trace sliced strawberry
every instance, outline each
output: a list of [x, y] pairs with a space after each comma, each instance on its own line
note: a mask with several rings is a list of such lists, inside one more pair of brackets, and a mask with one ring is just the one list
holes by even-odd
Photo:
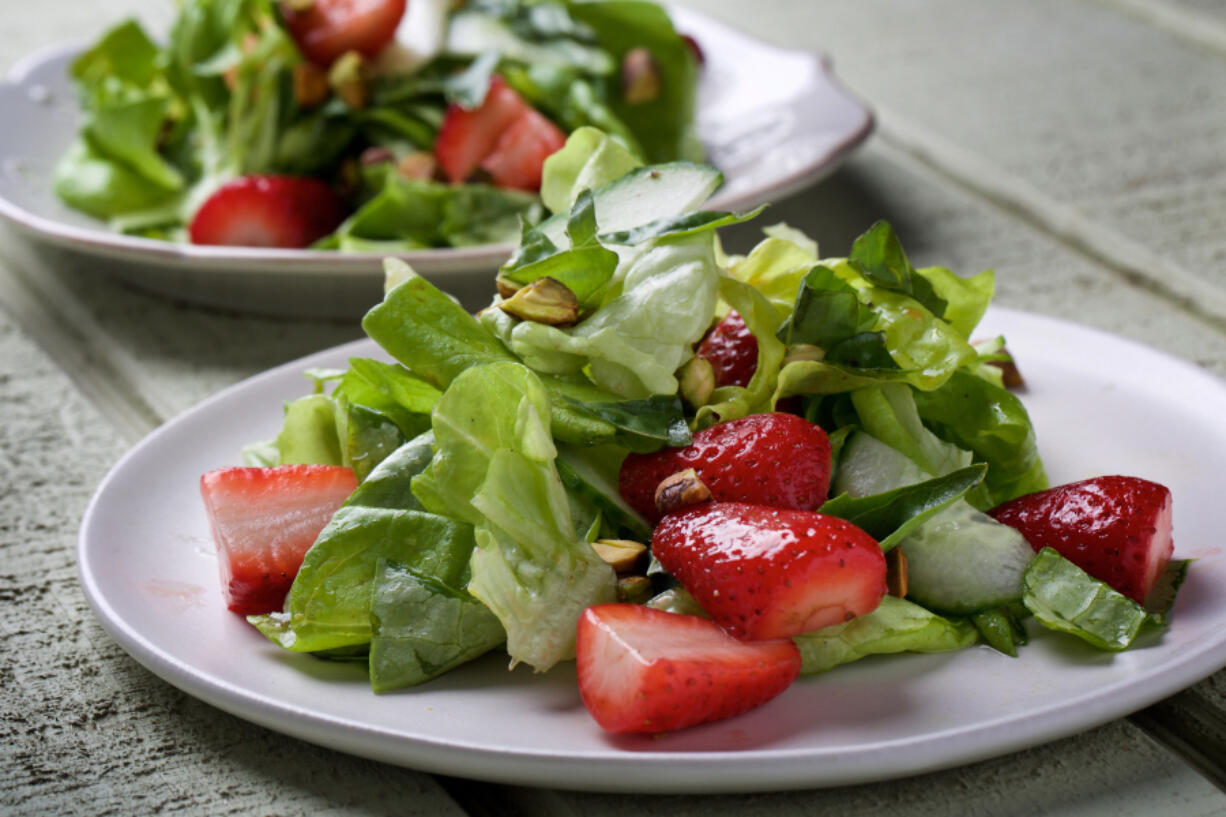
[[504, 134], [520, 116], [531, 109], [499, 75], [491, 78], [490, 87], [481, 105], [470, 110], [453, 103], [448, 108], [435, 142], [435, 157], [449, 180], [454, 183], [466, 180], [495, 149]]
[[576, 647], [578, 682], [581, 697], [590, 714], [604, 730], [616, 733], [656, 733], [735, 716], [769, 701], [787, 688], [800, 672], [800, 654], [795, 644], [786, 639], [748, 643], [735, 640], [709, 620], [627, 604], [606, 604], [589, 607], [579, 619]]
[[861, 529], [841, 519], [807, 511], [787, 510], [747, 504], [718, 502], [691, 506], [666, 516], [653, 531], [652, 552], [662, 566], [680, 582], [716, 622], [735, 637], [752, 640], [791, 637], [873, 612], [886, 592], [886, 560], [876, 541]]
[[219, 559], [223, 593], [229, 609], [245, 615], [279, 611], [306, 553], [338, 507], [357, 488], [353, 469], [338, 466], [291, 465], [265, 468], [222, 468], [201, 477], [201, 491]]
[[737, 311], [732, 311], [719, 322], [704, 338], [696, 351], [696, 356], [708, 360], [714, 370], [716, 386], [747, 386], [756, 370], [758, 354], [758, 342]]
[[500, 137], [493, 151], [481, 161], [480, 167], [488, 172], [496, 186], [533, 192], [540, 189], [544, 160], [563, 147], [566, 141], [566, 135], [548, 119], [533, 109], [526, 109]]
[[1036, 551], [1050, 546], [1092, 576], [1142, 605], [1166, 567], [1173, 551], [1172, 528], [1172, 494], [1165, 486], [1136, 477], [1115, 475], [1100, 477], [1063, 485], [1017, 498], [1002, 504], [989, 512], [995, 519], [1018, 530]]
[[368, 57], [374, 57], [393, 40], [407, 5], [406, 0], [315, 0], [303, 9], [301, 3], [281, 2], [280, 10], [286, 26], [304, 56], [313, 63], [326, 67], [347, 51], [356, 51]]
[[303, 248], [335, 230], [346, 215], [338, 195], [325, 183], [313, 178], [267, 175], [253, 175], [238, 178], [224, 185], [212, 194], [197, 211], [189, 227], [190, 240], [193, 244], [289, 248]]
[[831, 449], [827, 435], [821, 428], [795, 415], [780, 413], [756, 414], [715, 425], [696, 433], [690, 445], [680, 449], [666, 449], [645, 455], [630, 454], [623, 463], [619, 476], [619, 491], [628, 504], [651, 522], [661, 517], [655, 506], [655, 490], [661, 480], [677, 472], [694, 468], [716, 501], [737, 501], [783, 508], [814, 510], [825, 501], [829, 486], [831, 466]]

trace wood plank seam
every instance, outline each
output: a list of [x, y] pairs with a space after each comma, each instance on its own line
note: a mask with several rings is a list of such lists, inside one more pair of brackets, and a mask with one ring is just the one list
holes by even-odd
[[105, 333], [70, 294], [47, 283], [52, 276], [38, 276], [44, 286], [33, 286], [30, 276], [13, 263], [11, 254], [4, 266], [0, 266], [0, 299], [15, 322], [66, 374], [98, 412], [108, 421], [126, 442], [134, 444], [167, 418], [146, 401], [132, 383], [130, 373], [137, 364], [108, 341]]
[[1173, 35], [1220, 57], [1226, 57], [1226, 27], [1216, 18], [1193, 9], [1183, 8], [1161, 0], [1095, 0], [1100, 4]]
[[1221, 790], [1226, 793], [1226, 715], [1208, 705], [1192, 692], [1184, 691], [1130, 716], [1128, 720], [1143, 731], [1153, 740], [1175, 753]]
[[1090, 218], [1074, 206], [1058, 200], [979, 155], [888, 107], [876, 106], [878, 133], [884, 143], [926, 166], [955, 185], [983, 199], [1005, 213], [1050, 236], [1064, 246], [1106, 268], [1130, 284], [1165, 299], [1219, 331], [1226, 332], [1226, 288], [1212, 287], [1183, 267], [1121, 233]]

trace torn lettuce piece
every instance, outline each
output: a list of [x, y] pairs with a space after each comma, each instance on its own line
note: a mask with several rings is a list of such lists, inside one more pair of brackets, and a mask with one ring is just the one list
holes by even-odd
[[641, 159], [604, 132], [594, 127], [581, 127], [570, 134], [563, 148], [547, 158], [544, 163], [540, 196], [546, 208], [552, 213], [569, 212], [582, 192], [596, 189], [617, 179], [643, 165]]
[[804, 278], [818, 261], [817, 245], [800, 232], [779, 223], [763, 229], [768, 236], [757, 244], [747, 256], [729, 259], [728, 271], [730, 275], [751, 285], [771, 301], [781, 315], [790, 315], [797, 300], [798, 291]]
[[523, 365], [503, 362], [472, 368], [455, 379], [434, 408], [436, 454], [429, 469], [414, 479], [413, 490], [426, 507], [473, 523], [478, 547], [472, 554], [468, 591], [489, 606], [507, 631], [507, 648], [513, 663], [522, 661], [541, 671], [572, 655], [578, 614], [589, 605], [615, 599], [615, 575], [576, 531], [569, 498], [554, 463], [557, 452], [550, 430], [550, 403], [540, 379]]
[[869, 655], [908, 652], [940, 652], [961, 649], [975, 643], [979, 637], [975, 628], [963, 619], [945, 618], [906, 600], [887, 595], [873, 612], [850, 621], [793, 637], [801, 653], [801, 674], [808, 674], [826, 671], [839, 665], [849, 663]]
[[422, 461], [418, 440], [383, 461], [341, 506], [307, 553], [286, 600], [285, 613], [250, 617], [250, 621], [274, 642], [287, 649], [300, 652], [312, 652], [365, 643], [371, 639], [371, 583], [379, 558], [397, 561], [452, 587], [462, 587], [467, 580], [469, 559], [475, 543], [471, 525], [436, 514], [397, 507], [396, 497], [403, 496]]
[[678, 384], [673, 372], [692, 355], [692, 346], [706, 330], [714, 310], [719, 280], [712, 235], [705, 232], [653, 246], [629, 264], [621, 281], [621, 291], [576, 326], [565, 329], [527, 321], [515, 325], [509, 336], [510, 349], [531, 367], [550, 374], [565, 375], [586, 371], [596, 385], [626, 399], [642, 399], [655, 395], [675, 395]]
[[311, 394], [285, 404], [285, 417], [282, 428], [273, 444], [278, 453], [277, 465], [300, 464], [345, 465], [345, 455], [338, 435], [335, 403], [330, 396], [323, 394]]
[[739, 313], [758, 344], [758, 356], [753, 376], [747, 386], [724, 386], [714, 390], [707, 404], [697, 410], [694, 426], [701, 428], [715, 423], [738, 419], [747, 415], [771, 410], [771, 398], [776, 389], [778, 373], [787, 349], [776, 337], [781, 321], [780, 314], [768, 299], [751, 286], [733, 277], [724, 276], [719, 279], [719, 292], [723, 301]]
[[480, 602], [465, 592], [444, 584], [437, 579], [394, 561], [380, 559], [376, 565], [372, 588], [372, 634], [369, 656], [370, 680], [375, 693], [423, 683], [480, 656], [504, 642], [505, 634], [497, 618]]
[[551, 461], [536, 460], [516, 451], [501, 450], [491, 460], [487, 478], [472, 502], [486, 516], [487, 522], [477, 526], [477, 546], [471, 561], [472, 577], [467, 590], [482, 601], [499, 617], [507, 631], [507, 650], [514, 664], [523, 661], [540, 673], [574, 655], [575, 631], [579, 617], [588, 606], [616, 601], [616, 577], [611, 567], [575, 532], [566, 492]]
[[1102, 582], [1095, 579], [1051, 548], [1042, 548], [1023, 576], [1023, 602], [1039, 623], [1048, 628], [1073, 635], [1100, 649], [1119, 652], [1130, 646], [1150, 616], [1143, 607]]
[[980, 483], [986, 473], [986, 466], [981, 464], [952, 472], [946, 475], [892, 490], [860, 497], [842, 494], [824, 503], [818, 510], [822, 514], [839, 517], [855, 524], [877, 540], [883, 551], [889, 551], [919, 526], [943, 509], [965, 496], [967, 492]]
[[549, 400], [539, 380], [520, 364], [504, 362], [473, 367], [454, 380], [437, 403], [433, 413], [435, 455], [429, 468], [413, 480], [413, 492], [429, 510], [477, 525], [485, 520], [485, 515], [472, 504], [472, 499], [486, 480], [490, 463], [497, 451], [504, 450], [530, 451], [535, 459], [551, 461], [557, 453], [548, 425]]
[[344, 450], [345, 464], [352, 466], [360, 483], [380, 461], [407, 441], [428, 430], [431, 424], [431, 410], [441, 395], [440, 391], [400, 366], [371, 359], [353, 358], [332, 395], [338, 410], [337, 421]]
[[964, 370], [954, 373], [946, 383], [934, 391], [913, 393], [915, 408], [920, 418], [942, 438], [970, 451], [977, 461], [987, 462], [990, 466], [985, 485], [989, 498], [985, 504], [993, 506], [1022, 495], [1045, 489], [1050, 486], [1038, 450], [1035, 432], [1025, 407], [1020, 399], [1000, 386]]

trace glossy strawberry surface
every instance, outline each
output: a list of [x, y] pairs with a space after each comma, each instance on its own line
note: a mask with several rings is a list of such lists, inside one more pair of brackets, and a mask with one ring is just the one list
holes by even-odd
[[1049, 546], [1093, 576], [1138, 603], [1143, 604], [1173, 553], [1171, 492], [1164, 486], [1138, 477], [1110, 475], [1067, 484], [1010, 500], [989, 512], [995, 519], [1018, 530], [1036, 551]]
[[741, 503], [714, 502], [695, 505], [665, 516], [653, 532], [652, 552], [663, 567], [679, 581], [718, 624], [736, 637], [751, 640], [789, 637], [862, 616], [875, 609], [886, 591], [886, 560], [877, 542], [860, 528], [841, 519], [807, 511], [788, 510]]
[[305, 57], [315, 63], [326, 67], [347, 51], [354, 51], [371, 58], [392, 42], [407, 6], [406, 0], [314, 0], [308, 5], [286, 2], [281, 3], [280, 9], [287, 28]]
[[761, 705], [783, 692], [800, 673], [800, 654], [795, 644], [786, 639], [748, 643], [732, 638], [711, 621], [628, 604], [608, 604], [589, 607], [581, 617], [577, 629], [576, 652], [579, 691], [587, 710], [602, 728], [613, 733], [659, 733], [735, 716]]
[[624, 461], [619, 474], [619, 490], [624, 500], [648, 520], [654, 522], [661, 517], [655, 506], [655, 490], [661, 480], [679, 471], [693, 467], [710, 490], [715, 501], [737, 501], [790, 509], [814, 510], [825, 501], [830, 482], [831, 452], [828, 436], [821, 428], [795, 415], [780, 413], [752, 415], [712, 426], [694, 434], [692, 443], [684, 448], [666, 449], [649, 454], [631, 454]]
[[338, 507], [357, 488], [353, 469], [337, 466], [309, 465], [289, 465], [263, 468], [224, 468], [204, 474], [199, 485], [218, 554], [223, 594], [230, 609], [243, 615], [279, 611], [306, 553]]
[[189, 226], [189, 237], [193, 244], [282, 248], [304, 248], [335, 230], [345, 216], [343, 204], [331, 187], [322, 181], [312, 178], [270, 175], [252, 175], [238, 178], [220, 187], [198, 209]]
[[738, 312], [732, 311], [719, 322], [703, 339], [695, 352], [696, 356], [705, 359], [712, 365], [716, 386], [747, 386], [756, 370], [758, 353], [758, 342]]

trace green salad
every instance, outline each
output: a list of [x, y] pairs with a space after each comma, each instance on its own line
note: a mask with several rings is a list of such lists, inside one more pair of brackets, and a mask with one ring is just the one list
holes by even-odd
[[406, 7], [406, 0], [183, 0], [165, 43], [157, 41], [132, 19], [114, 26], [70, 66], [84, 116], [80, 133], [55, 170], [54, 189], [65, 203], [127, 234], [183, 242], [384, 252], [516, 241], [522, 223], [537, 223], [545, 213], [538, 195], [542, 162], [581, 126], [598, 126], [638, 161], [702, 160], [693, 122], [700, 52], [678, 33], [661, 7], [645, 0], [415, 0]]
[[[948, 651], [984, 642], [1012, 656], [1027, 640], [1027, 618], [1109, 650], [1125, 649], [1139, 633], [1162, 622], [1162, 610], [1137, 605], [1050, 550], [1037, 556], [1017, 531], [982, 512], [1049, 486], [1024, 404], [1002, 383], [1003, 338], [971, 340], [994, 292], [991, 270], [965, 279], [942, 267], [915, 268], [888, 223], [877, 223], [855, 241], [846, 257], [824, 257], [801, 231], [775, 224], [746, 256], [724, 254], [715, 229], [758, 215], [703, 211], [700, 205], [721, 182], [716, 169], [684, 161], [646, 165], [617, 138], [581, 127], [546, 164], [542, 199], [552, 215], [523, 229], [519, 248], [498, 273], [500, 296], [476, 317], [400, 261], [387, 260], [388, 289], [362, 325], [395, 362], [354, 358], [343, 371], [310, 371], [316, 390], [286, 405], [284, 425], [276, 439], [247, 448], [248, 465], [318, 464], [352, 467], [358, 485], [311, 545], [281, 609], [249, 620], [284, 649], [367, 664], [375, 691], [418, 684], [494, 649], [540, 672], [574, 656], [576, 622], [587, 607], [620, 599], [702, 616], [692, 597], [655, 563], [643, 575], [620, 578], [592, 546], [593, 541], [650, 541], [652, 527], [618, 492], [618, 471], [627, 455], [687, 445], [699, 429], [784, 407], [826, 429], [833, 449], [833, 490], [819, 512], [855, 522], [887, 550], [904, 549], [912, 566], [909, 590], [852, 621], [796, 636], [804, 672], [824, 671], [873, 653]], [[716, 386], [694, 374], [695, 346], [716, 322], [735, 310], [757, 343], [756, 367], [746, 384]], [[1172, 593], [1184, 564], [1172, 562], [1166, 583]]]

